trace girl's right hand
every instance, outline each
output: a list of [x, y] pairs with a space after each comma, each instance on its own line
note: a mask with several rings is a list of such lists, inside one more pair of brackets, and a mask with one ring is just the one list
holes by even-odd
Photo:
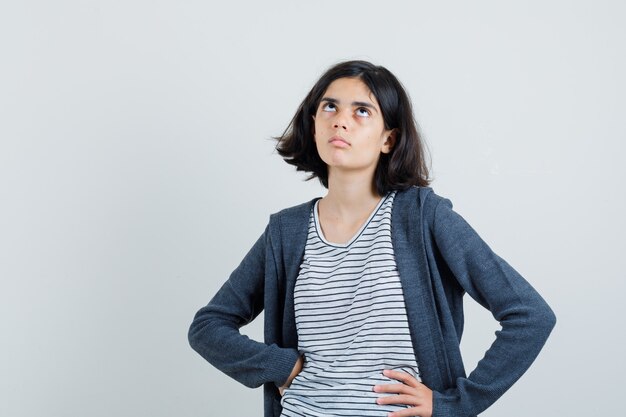
[[302, 370], [304, 363], [304, 357], [300, 356], [295, 364], [293, 369], [287, 380], [283, 386], [279, 387], [279, 392], [281, 396], [283, 395], [285, 390], [290, 386], [293, 380]]

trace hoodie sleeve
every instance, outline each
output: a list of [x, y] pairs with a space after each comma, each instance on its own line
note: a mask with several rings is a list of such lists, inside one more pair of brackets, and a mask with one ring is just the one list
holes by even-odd
[[265, 383], [272, 382], [278, 386], [284, 384], [291, 372], [299, 356], [297, 350], [279, 347], [275, 344], [269, 345], [251, 339], [240, 333], [239, 329], [253, 320], [264, 309], [264, 286], [266, 273], [275, 273], [271, 256], [267, 256], [267, 249], [270, 244], [269, 225], [265, 231], [209, 303], [197, 312], [189, 329], [188, 337], [191, 347], [218, 369], [248, 387], [257, 387]]
[[492, 404], [522, 376], [539, 353], [556, 323], [555, 315], [546, 302], [528, 282], [504, 260], [494, 253], [467, 222], [453, 210], [451, 201], [442, 198], [435, 208], [434, 230], [435, 242], [443, 258], [458, 282], [471, 297], [490, 311], [502, 328], [496, 332], [496, 338], [476, 367], [466, 378], [457, 378], [455, 387], [442, 392], [433, 392], [433, 417], [473, 416], [483, 411]]

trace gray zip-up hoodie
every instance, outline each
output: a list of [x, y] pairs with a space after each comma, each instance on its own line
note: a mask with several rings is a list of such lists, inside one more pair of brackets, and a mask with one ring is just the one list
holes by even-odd
[[[554, 313], [532, 286], [504, 260], [495, 254], [463, 218], [453, 210], [450, 201], [437, 195], [428, 187], [412, 187], [396, 194], [392, 211], [392, 241], [403, 290], [414, 349], [423, 383], [433, 390], [433, 417], [468, 417], [477, 415], [496, 401], [529, 367], [539, 353], [556, 322]], [[309, 217], [315, 200], [272, 214], [265, 231], [208, 305], [198, 311], [189, 330], [189, 343], [202, 356], [220, 370], [249, 387], [264, 385], [265, 417], [279, 417], [282, 409], [278, 387], [285, 383], [299, 357], [293, 291], [304, 252]], [[503, 328], [496, 333], [495, 340], [475, 369], [466, 377], [459, 346], [463, 329], [463, 296], [466, 292], [489, 311]], [[239, 333], [239, 328], [253, 320], [264, 309], [264, 344]]]

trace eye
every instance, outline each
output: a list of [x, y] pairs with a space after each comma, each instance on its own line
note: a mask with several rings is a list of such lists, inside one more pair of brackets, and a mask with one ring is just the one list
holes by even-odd
[[364, 117], [368, 117], [371, 115], [370, 110], [364, 107], [358, 107], [356, 111], [357, 116]]
[[329, 112], [335, 112], [336, 110], [336, 105], [333, 103], [327, 103], [322, 107], [322, 111]]

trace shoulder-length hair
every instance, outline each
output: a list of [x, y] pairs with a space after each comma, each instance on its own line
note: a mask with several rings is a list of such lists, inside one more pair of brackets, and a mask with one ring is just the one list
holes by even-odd
[[381, 110], [386, 130], [396, 129], [395, 143], [389, 154], [381, 153], [375, 173], [375, 186], [379, 194], [383, 195], [392, 190], [402, 190], [414, 185], [426, 186], [430, 183], [425, 151], [425, 146], [418, 131], [409, 97], [399, 80], [388, 70], [381, 66], [376, 66], [368, 62], [356, 60], [339, 63], [326, 71], [313, 87], [299, 106], [295, 115], [282, 135], [275, 138], [277, 142], [276, 149], [286, 162], [295, 166], [298, 170], [312, 174], [306, 179], [318, 178], [322, 185], [328, 189], [328, 168], [318, 154], [314, 137], [314, 118], [323, 95], [331, 83], [340, 78], [357, 78], [363, 81], [377, 99]]

